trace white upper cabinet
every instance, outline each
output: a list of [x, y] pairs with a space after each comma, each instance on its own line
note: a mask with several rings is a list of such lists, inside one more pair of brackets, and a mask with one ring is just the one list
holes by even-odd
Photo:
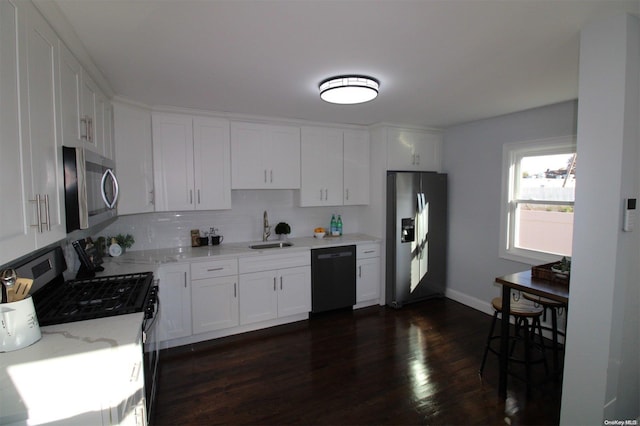
[[62, 42], [59, 42], [60, 94], [60, 114], [62, 145], [72, 147], [83, 147], [80, 133], [81, 101], [82, 67], [78, 61]]
[[280, 126], [264, 124], [240, 122], [231, 122], [231, 151], [232, 189], [300, 189], [300, 129], [296, 127]]
[[59, 40], [59, 66], [60, 122], [62, 145], [74, 147], [83, 147], [111, 159], [115, 158], [112, 137], [112, 112], [110, 100], [103, 93], [64, 44]]
[[153, 113], [153, 151], [154, 177], [156, 200], [156, 211], [210, 210], [231, 208], [230, 179], [230, 171], [229, 124], [227, 120], [174, 114], [157, 114]]
[[442, 135], [439, 133], [413, 129], [388, 128], [387, 155], [387, 169], [392, 170], [425, 171], [440, 171], [441, 163]]
[[300, 207], [315, 206], [360, 205], [369, 203], [370, 161], [370, 148], [368, 130], [345, 130], [333, 128], [313, 127], [303, 127], [301, 135], [301, 176]]
[[71, 51], [62, 42], [58, 41], [59, 46], [60, 122], [62, 145], [82, 148], [86, 148], [108, 158], [114, 158], [112, 134], [112, 118], [111, 103], [98, 86], [82, 67]]
[[58, 241], [66, 236], [66, 226], [64, 212], [64, 188], [62, 162], [62, 156], [56, 122], [56, 114], [58, 103], [57, 91], [58, 55], [58, 40], [53, 30], [33, 6], [26, 3], [20, 3], [20, 7], [25, 7], [26, 13], [22, 15], [26, 20], [24, 28], [25, 41], [24, 48], [20, 53], [21, 74], [20, 83], [22, 98], [21, 108], [22, 134], [24, 146], [30, 148], [23, 151], [23, 175], [27, 197], [30, 232], [35, 232], [36, 247], [41, 247]]
[[154, 198], [152, 148], [151, 125], [151, 112], [147, 109], [120, 103], [114, 102], [113, 108], [114, 120], [114, 135], [116, 170], [120, 187], [120, 192], [118, 204], [118, 215], [154, 212]]
[[2, 210], [0, 224], [0, 264], [4, 264], [21, 255], [27, 253], [35, 247], [35, 240], [29, 227], [30, 214], [33, 208], [28, 203], [29, 192], [26, 187], [28, 183], [22, 179], [23, 171], [21, 160], [22, 153], [28, 154], [28, 147], [20, 137], [19, 85], [18, 72], [18, 40], [17, 35], [18, 21], [17, 17], [23, 12], [11, 1], [0, 1], [0, 112], [0, 182], [0, 196], [2, 200], [10, 200], [10, 209], [6, 203]]
[[333, 206], [342, 204], [343, 192], [343, 131], [338, 129], [315, 127], [302, 127], [301, 132], [301, 178], [300, 205], [304, 207], [309, 206]]
[[370, 196], [370, 147], [369, 132], [366, 130], [344, 130], [343, 155], [344, 180], [343, 205], [365, 205], [369, 204]]
[[197, 201], [196, 210], [231, 209], [231, 170], [229, 128], [229, 121], [222, 119], [195, 117], [193, 121], [194, 151], [194, 176]]

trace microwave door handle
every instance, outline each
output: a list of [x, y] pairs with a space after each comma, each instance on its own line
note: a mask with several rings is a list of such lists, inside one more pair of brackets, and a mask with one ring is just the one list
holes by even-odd
[[[119, 188], [117, 180], [114, 174], [111, 169], [107, 169], [102, 177], [101, 186], [101, 194], [104, 202], [106, 206], [110, 209], [114, 208], [118, 198], [119, 192]], [[109, 176], [113, 182], [114, 192], [113, 200], [109, 201], [106, 194], [105, 187], [106, 181]]]

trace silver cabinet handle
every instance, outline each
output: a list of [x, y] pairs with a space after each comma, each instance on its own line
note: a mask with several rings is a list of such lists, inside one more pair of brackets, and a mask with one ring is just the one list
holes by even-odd
[[197, 203], [199, 204], [201, 203], [200, 194], [200, 189], [198, 189], [197, 192]]
[[321, 187], [320, 192], [320, 201], [324, 200], [323, 199], [323, 190]]
[[265, 168], [264, 173], [264, 183], [267, 183], [267, 171]]
[[358, 277], [361, 278], [362, 276], [362, 268], [360, 265], [358, 268]]
[[329, 189], [325, 188], [325, 201], [328, 201], [328, 190]]
[[217, 268], [207, 269], [208, 273], [209, 272], [219, 271], [224, 269], [223, 267], [219, 267]]
[[276, 291], [276, 277], [273, 278], [274, 291]]
[[193, 204], [193, 190], [189, 190], [189, 194], [190, 202], [188, 203]]
[[349, 200], [349, 190], [347, 187], [346, 192], [346, 200]]
[[374, 250], [367, 250], [362, 253], [368, 254], [373, 253], [376, 251]]
[[42, 233], [43, 231], [42, 223], [41, 218], [41, 213], [40, 206], [41, 202], [40, 198], [40, 194], [36, 194], [35, 199], [31, 200], [29, 200], [29, 202], [36, 203], [37, 214], [36, 219], [37, 223], [29, 226], [33, 227], [37, 227], [39, 233]]
[[187, 272], [184, 272], [184, 288], [187, 288]]
[[273, 183], [273, 170], [270, 170], [270, 183]]
[[89, 142], [93, 142], [94, 141], [93, 128], [93, 122], [92, 118], [88, 117], [87, 119], [88, 125], [88, 130], [87, 132], [88, 136], [88, 140]]
[[237, 298], [237, 283], [234, 283], [234, 298]]
[[[82, 140], [89, 141], [88, 130], [89, 132], [88, 123], [88, 116], [84, 116], [80, 118], [81, 127], [81, 131], [80, 138]], [[84, 134], [83, 132], [84, 129]]]
[[280, 290], [284, 289], [283, 288], [283, 278], [284, 277], [280, 276]]
[[47, 231], [51, 231], [50, 216], [50, 207], [48, 194], [45, 194], [44, 199], [45, 208], [46, 222]]

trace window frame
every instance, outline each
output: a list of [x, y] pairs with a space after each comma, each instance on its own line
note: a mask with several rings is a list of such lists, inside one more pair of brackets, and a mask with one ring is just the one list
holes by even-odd
[[[501, 202], [499, 250], [499, 257], [532, 265], [557, 261], [562, 255], [539, 251], [520, 248], [514, 246], [514, 241], [517, 203], [524, 201], [515, 199], [517, 181], [516, 177], [520, 172], [519, 164], [521, 158], [529, 156], [563, 154], [577, 151], [576, 135], [569, 135], [560, 137], [508, 143], [503, 145]], [[546, 201], [542, 202], [526, 200], [531, 203], [548, 204], [572, 205], [576, 202], [555, 202]]]

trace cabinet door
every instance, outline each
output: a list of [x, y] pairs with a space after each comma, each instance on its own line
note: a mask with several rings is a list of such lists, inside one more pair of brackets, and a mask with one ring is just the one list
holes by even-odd
[[99, 91], [98, 87], [91, 77], [83, 70], [81, 82], [81, 106], [82, 110], [81, 123], [81, 139], [84, 143], [84, 147], [92, 151], [102, 154], [98, 148], [98, 141], [96, 135], [96, 123]]
[[254, 123], [231, 122], [231, 157], [232, 189], [300, 189], [300, 129], [296, 127], [278, 126]]
[[193, 121], [194, 160], [195, 198], [195, 209], [200, 210], [231, 209], [231, 170], [229, 124], [227, 120], [199, 117], [195, 117]]
[[278, 311], [278, 317], [283, 317], [296, 314], [307, 313], [311, 311], [311, 274], [309, 265], [300, 267], [284, 269], [279, 271], [279, 277]]
[[211, 278], [192, 281], [192, 307], [193, 329], [194, 334], [217, 330], [239, 325], [238, 281], [236, 276], [229, 277]]
[[152, 118], [153, 128], [153, 150], [154, 180], [157, 211], [174, 211], [193, 210], [195, 199], [193, 180], [193, 133], [192, 118], [188, 116], [165, 114], [153, 114]]
[[191, 293], [189, 268], [189, 264], [176, 264], [174, 265], [164, 265], [158, 270], [159, 282], [159, 297], [161, 301], [161, 306], [159, 312], [159, 340], [163, 341], [192, 335], [191, 312]]
[[278, 314], [277, 292], [278, 288], [278, 281], [275, 271], [259, 272], [239, 275], [240, 295], [240, 324], [246, 324], [268, 320], [276, 318]]
[[20, 135], [19, 87], [18, 74], [18, 40], [16, 36], [18, 29], [18, 21], [17, 16], [23, 14], [13, 1], [0, 1], [0, 112], [0, 181], [0, 200], [11, 200], [11, 208], [2, 208], [2, 220], [0, 220], [0, 264], [4, 264], [35, 249], [35, 241], [29, 226], [30, 215], [33, 208], [28, 202], [28, 195], [30, 195], [29, 180], [23, 180], [23, 166], [21, 160], [22, 155], [28, 155], [28, 149]]
[[270, 172], [267, 187], [271, 189], [300, 189], [300, 128], [281, 126], [268, 126], [268, 133], [271, 141], [268, 152], [262, 152], [265, 156], [267, 168]]
[[266, 133], [263, 127], [256, 124], [251, 123], [231, 122], [231, 155], [232, 189], [257, 189], [266, 188], [269, 173], [264, 163], [265, 143]]
[[373, 258], [362, 259], [357, 261], [356, 301], [358, 303], [366, 301], [380, 298], [380, 259], [378, 256]]
[[120, 191], [118, 206], [118, 215], [153, 212], [154, 208], [152, 149], [151, 126], [151, 112], [143, 108], [114, 102], [114, 133], [115, 155]]
[[111, 104], [108, 98], [103, 93], [99, 91], [96, 100], [97, 105], [96, 110], [97, 114], [95, 127], [94, 131], [98, 153], [109, 159], [113, 159], [113, 149], [111, 137]]
[[82, 68], [79, 62], [61, 41], [59, 42], [60, 96], [60, 116], [62, 145], [72, 147], [82, 147], [82, 142], [80, 136], [81, 100], [81, 82]]
[[388, 170], [406, 170], [429, 171], [439, 171], [440, 166], [441, 144], [442, 139], [441, 135], [424, 131], [411, 129], [406, 129], [390, 128], [388, 132], [388, 161], [387, 166]]
[[300, 205], [304, 207], [309, 206], [342, 205], [343, 169], [343, 138], [342, 131], [337, 129], [310, 127], [302, 127], [301, 132], [301, 176]]
[[425, 132], [422, 136], [420, 143], [417, 145], [416, 150], [417, 157], [420, 170], [429, 171], [441, 171], [441, 164], [442, 136], [441, 134]]
[[369, 135], [368, 131], [353, 131], [349, 130], [344, 132], [343, 152], [344, 162], [344, 182], [343, 205], [364, 205], [369, 204], [370, 194], [370, 150]]
[[24, 173], [31, 173], [31, 187], [29, 193], [29, 200], [36, 200], [39, 195], [41, 203], [29, 202], [28, 208], [31, 212], [31, 223], [37, 223], [38, 210], [42, 227], [34, 228], [37, 248], [46, 246], [66, 237], [66, 224], [64, 218], [64, 192], [62, 158], [62, 151], [59, 147], [59, 136], [57, 132], [56, 114], [58, 102], [57, 91], [58, 54], [57, 50], [58, 40], [53, 30], [35, 8], [28, 7], [27, 12], [26, 39], [26, 85], [23, 92], [27, 96], [25, 109], [21, 120], [28, 125], [23, 135], [28, 141], [30, 147], [28, 152], [22, 152], [26, 161]]

